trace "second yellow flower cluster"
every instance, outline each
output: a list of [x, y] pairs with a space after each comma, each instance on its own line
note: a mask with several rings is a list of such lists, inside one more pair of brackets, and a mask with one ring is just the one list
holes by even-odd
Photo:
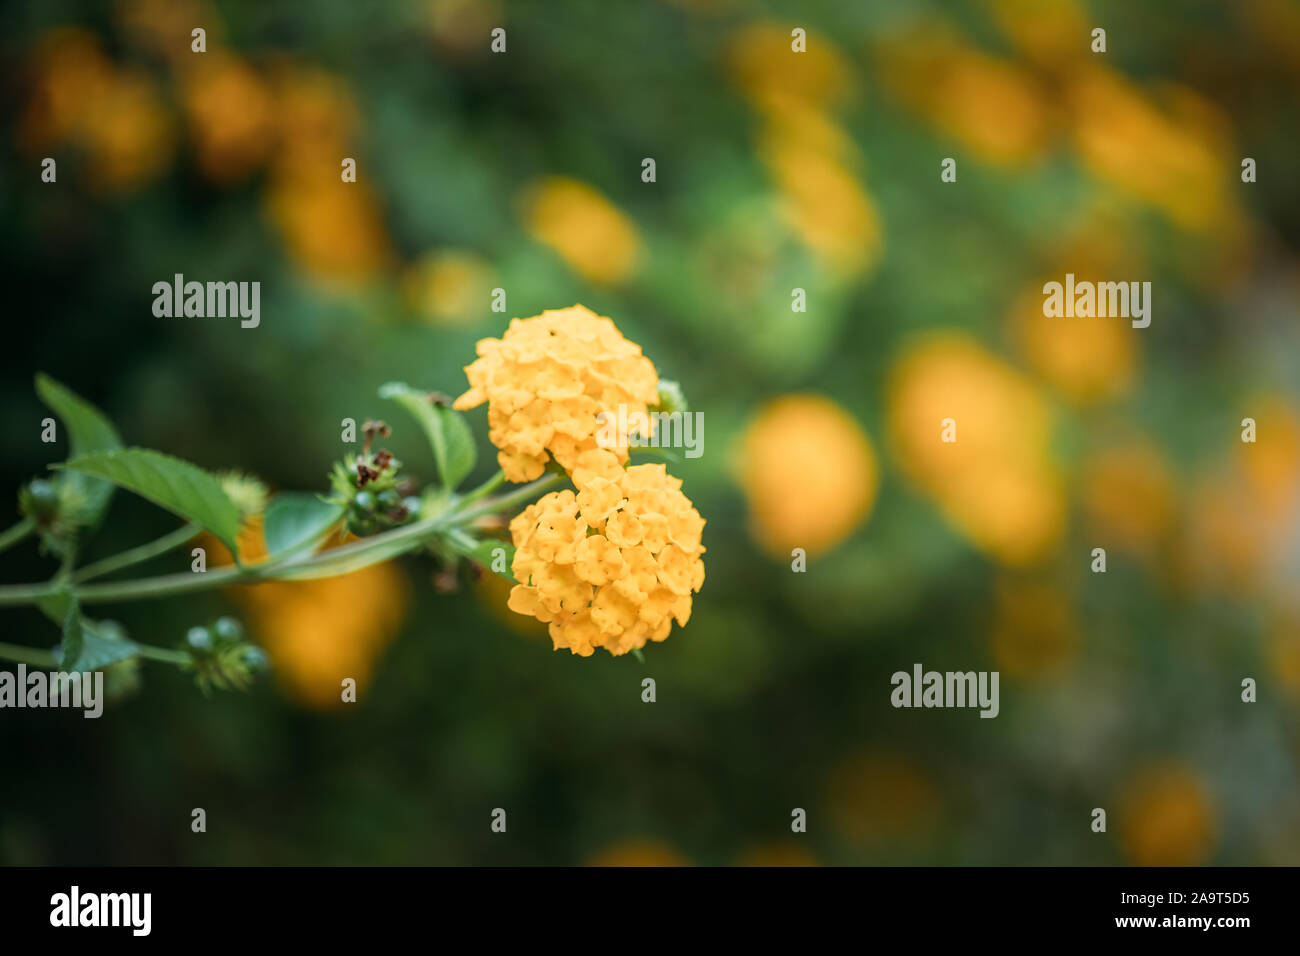
[[510, 609], [547, 623], [555, 648], [589, 657], [600, 646], [616, 656], [666, 638], [674, 619], [683, 627], [690, 617], [693, 595], [704, 581], [702, 533], [705, 522], [662, 463], [628, 466], [628, 445], [604, 446], [597, 439], [601, 413], [616, 413], [619, 406], [645, 415], [658, 401], [658, 379], [653, 364], [608, 319], [578, 306], [513, 321], [503, 337], [478, 342], [479, 359], [465, 369], [472, 387], [455, 402], [461, 410], [488, 403], [491, 433], [505, 477], [516, 482], [539, 478], [551, 457], [568, 472], [576, 490], [553, 491], [528, 507], [509, 524], [516, 551], [512, 566], [517, 582], [508, 601]]

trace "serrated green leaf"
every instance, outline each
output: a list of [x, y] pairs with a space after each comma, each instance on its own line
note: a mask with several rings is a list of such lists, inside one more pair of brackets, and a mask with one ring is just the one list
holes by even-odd
[[137, 655], [140, 647], [134, 642], [126, 639], [105, 637], [98, 632], [95, 622], [82, 618], [83, 648], [80, 656], [71, 667], [63, 667], [68, 671], [91, 671], [102, 670], [110, 665]]
[[474, 468], [477, 451], [469, 424], [460, 413], [449, 407], [436, 404], [430, 399], [430, 394], [399, 382], [392, 382], [380, 387], [379, 397], [396, 401], [415, 417], [425, 432], [432, 448], [440, 477], [445, 488], [454, 490]]
[[127, 448], [82, 456], [55, 467], [108, 480], [151, 501], [191, 522], [197, 523], [215, 536], [235, 554], [241, 514], [226, 494], [216, 476], [188, 462], [149, 449]]
[[324, 501], [312, 494], [293, 492], [276, 494], [267, 508], [265, 519], [265, 540], [269, 555], [276, 556], [297, 549], [319, 539], [342, 518], [345, 509], [340, 505]]
[[84, 636], [79, 604], [74, 597], [69, 603], [63, 627], [63, 633], [59, 655], [60, 665], [64, 671], [70, 671], [74, 669], [71, 665], [76, 664], [83, 655], [84, 645]]
[[[95, 407], [55, 380], [42, 373], [38, 373], [35, 380], [35, 388], [39, 397], [61, 420], [69, 435], [69, 459], [92, 453], [121, 448], [121, 441], [110, 421]], [[93, 527], [101, 520], [113, 492], [112, 482], [81, 475], [72, 475], [67, 478], [78, 483], [85, 503], [82, 521], [87, 527]]]

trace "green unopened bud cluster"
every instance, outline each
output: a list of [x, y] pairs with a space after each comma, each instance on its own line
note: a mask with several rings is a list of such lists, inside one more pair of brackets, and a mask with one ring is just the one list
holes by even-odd
[[400, 475], [401, 463], [384, 449], [372, 453], [368, 451], [336, 463], [331, 474], [332, 495], [328, 500], [343, 506], [346, 529], [357, 537], [369, 536], [409, 522], [419, 516], [421, 508], [420, 497], [409, 493], [412, 489], [411, 482]]
[[80, 482], [62, 476], [54, 479], [35, 479], [19, 490], [19, 512], [33, 522], [45, 548], [50, 553], [63, 554], [68, 545], [74, 541], [79, 530], [90, 521], [89, 504]]
[[245, 641], [242, 625], [232, 617], [220, 617], [210, 626], [197, 626], [189, 628], [182, 646], [189, 659], [187, 669], [194, 670], [197, 684], [206, 694], [213, 687], [224, 690], [233, 689], [246, 689], [257, 674], [267, 669], [269, 661], [262, 648]]

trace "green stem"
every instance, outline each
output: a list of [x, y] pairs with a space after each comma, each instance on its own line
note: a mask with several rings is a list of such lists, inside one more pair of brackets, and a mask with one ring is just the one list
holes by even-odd
[[52, 668], [58, 665], [53, 653], [48, 651], [42, 651], [32, 648], [4, 643], [0, 643], [0, 659], [3, 659], [35, 666]]
[[163, 662], [179, 666], [188, 663], [190, 658], [185, 652], [156, 647], [148, 645], [137, 645], [138, 655], [142, 658]]
[[[84, 604], [105, 603], [182, 594], [222, 587], [268, 580], [295, 580], [344, 574], [391, 558], [421, 546], [432, 536], [462, 525], [484, 515], [510, 509], [535, 498], [538, 493], [562, 480], [564, 476], [552, 473], [498, 497], [484, 500], [478, 507], [436, 516], [327, 551], [299, 556], [293, 555], [257, 565], [224, 567], [205, 572], [188, 572], [117, 582], [73, 586], [72, 594]], [[42, 584], [0, 586], [0, 607], [31, 604], [68, 588], [66, 582], [57, 581]]]
[[81, 582], [129, 567], [165, 553], [185, 543], [197, 535], [201, 529], [196, 524], [189, 524], [153, 541], [86, 566], [73, 574], [73, 582]]
[[22, 541], [35, 530], [35, 521], [30, 518], [24, 518], [1, 534], [0, 535], [0, 552]]
[[463, 524], [485, 515], [514, 509], [518, 505], [530, 503], [536, 499], [538, 493], [563, 480], [566, 476], [556, 473], [549, 473], [536, 480], [498, 497], [488, 499], [476, 508], [458, 512], [454, 515], [456, 524]]
[[458, 505], [462, 507], [487, 495], [494, 491], [504, 483], [506, 479], [503, 471], [499, 471], [482, 484], [469, 492], [459, 500]]

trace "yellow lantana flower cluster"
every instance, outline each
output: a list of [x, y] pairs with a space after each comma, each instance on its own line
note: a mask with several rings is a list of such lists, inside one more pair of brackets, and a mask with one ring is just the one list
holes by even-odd
[[669, 475], [663, 464], [644, 464], [625, 468], [611, 451], [596, 449], [580, 453], [573, 475], [576, 491], [550, 492], [513, 519], [509, 527], [516, 549], [512, 569], [517, 581], [507, 604], [511, 609], [548, 623], [555, 649], [566, 648], [579, 656], [590, 656], [598, 646], [617, 656], [668, 636], [673, 618], [684, 627], [691, 613], [692, 596], [704, 583], [701, 535], [705, 521], [680, 489], [681, 481]]
[[[583, 453], [603, 447], [596, 441], [601, 411], [616, 415], [621, 404], [634, 422], [658, 401], [658, 378], [654, 367], [637, 346], [625, 339], [611, 320], [578, 305], [525, 319], [513, 319], [503, 338], [480, 340], [476, 348], [479, 358], [465, 369], [471, 387], [454, 402], [454, 408], [467, 411], [487, 401], [491, 441], [499, 448], [498, 459], [507, 480], [523, 483], [540, 477], [551, 456], [572, 474]], [[627, 461], [626, 434], [605, 446], [619, 464]]]

